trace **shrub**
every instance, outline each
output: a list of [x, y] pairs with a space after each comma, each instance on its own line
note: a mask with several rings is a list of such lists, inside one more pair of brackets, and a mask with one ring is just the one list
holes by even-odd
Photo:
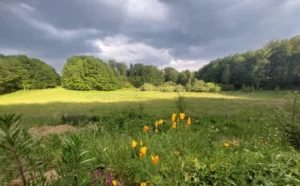
[[255, 90], [256, 89], [252, 86], [247, 86], [243, 85], [242, 87], [242, 91], [246, 93], [254, 92]]
[[177, 87], [176, 83], [172, 82], [168, 81], [170, 82], [166, 82], [159, 86], [159, 90], [162, 92], [172, 92], [176, 91], [176, 85]]
[[300, 150], [300, 120], [298, 114], [298, 105], [299, 93], [297, 92], [293, 93], [289, 93], [291, 94], [289, 95], [291, 103], [290, 102], [291, 107], [290, 111], [281, 111], [281, 112], [277, 117], [277, 123], [278, 121], [283, 132], [284, 136], [287, 141], [291, 145], [296, 149]]
[[140, 88], [141, 91], [153, 91], [158, 90], [156, 89], [158, 88], [153, 85], [149, 83], [144, 83]]
[[221, 91], [221, 88], [213, 83], [206, 83], [202, 80], [196, 80], [196, 82], [195, 80], [191, 89], [192, 92], [217, 92]]
[[184, 92], [186, 90], [184, 86], [180, 85], [177, 85], [174, 91], [177, 92]]

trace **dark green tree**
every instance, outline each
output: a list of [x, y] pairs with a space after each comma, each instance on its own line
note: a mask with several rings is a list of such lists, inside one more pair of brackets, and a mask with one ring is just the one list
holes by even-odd
[[166, 67], [164, 70], [164, 74], [165, 82], [171, 81], [175, 83], [179, 82], [178, 81], [179, 72], [174, 68], [170, 67]]

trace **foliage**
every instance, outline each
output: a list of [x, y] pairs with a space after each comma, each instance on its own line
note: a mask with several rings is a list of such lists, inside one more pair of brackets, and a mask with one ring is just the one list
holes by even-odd
[[299, 77], [300, 67], [299, 63], [300, 57], [300, 47], [299, 49], [300, 35], [289, 39], [272, 41], [271, 41], [261, 49], [255, 50], [250, 50], [242, 54], [236, 54], [212, 61], [207, 65], [200, 69], [196, 74], [198, 79], [203, 79], [204, 81], [208, 81], [216, 83], [229, 84], [234, 84], [236, 89], [240, 89], [244, 85], [249, 87], [253, 87], [258, 91], [261, 87], [265, 90], [273, 90], [276, 86], [280, 86], [283, 89], [288, 89], [292, 87], [300, 87], [300, 81]]
[[112, 59], [108, 61], [109, 66], [110, 65], [114, 72], [116, 77], [118, 78], [118, 83], [119, 83], [121, 87], [127, 88], [128, 87], [128, 83], [126, 83], [126, 73], [127, 67], [126, 63], [122, 62], [117, 62], [116, 60]]
[[234, 85], [232, 84], [229, 84], [225, 85], [221, 85], [222, 92], [223, 91], [235, 91], [236, 89]]
[[151, 85], [153, 84], [146, 83], [142, 86], [140, 88], [141, 91], [153, 91], [170, 92], [181, 92], [185, 91], [185, 88], [181, 85], [179, 84], [178, 86], [176, 83], [170, 82], [166, 82], [158, 86]]
[[149, 83], [154, 85], [156, 86], [162, 84], [164, 81], [164, 75], [163, 71], [158, 69], [157, 67], [150, 65], [146, 65], [139, 63], [137, 64], [130, 64], [130, 67], [127, 72], [129, 81], [136, 87], [140, 87], [141, 86], [145, 83]]
[[220, 92], [221, 90], [221, 88], [213, 83], [206, 83], [202, 80], [195, 80], [191, 89], [192, 92]]
[[109, 65], [96, 58], [89, 56], [74, 56], [69, 58], [67, 62], [64, 66], [62, 72], [62, 84], [65, 88], [73, 90], [105, 90], [103, 91], [114, 90], [120, 88], [120, 83], [113, 70]]
[[11, 92], [21, 89], [27, 90], [30, 89], [37, 89], [54, 88], [60, 84], [60, 78], [54, 69], [45, 63], [38, 59], [34, 58], [28, 58], [27, 56], [21, 55], [17, 56], [13, 55], [9, 56], [5, 56], [1, 55], [0, 58], [0, 94]]
[[[14, 114], [9, 114], [0, 116], [0, 150], [1, 148], [3, 153], [1, 158], [12, 157], [8, 159], [12, 160], [7, 168], [5, 167], [6, 170], [2, 172], [4, 176], [8, 176], [7, 172], [12, 172], [14, 173], [13, 169], [16, 169], [24, 186], [29, 185], [45, 185], [45, 179], [38, 174], [38, 169], [41, 168], [41, 165], [38, 165], [37, 158], [33, 160], [30, 154], [34, 149], [34, 143], [31, 137], [25, 132], [21, 131], [20, 124], [20, 120], [21, 116], [18, 116]], [[3, 159], [3, 163], [8, 160]]]
[[178, 81], [179, 72], [175, 69], [171, 67], [166, 67], [164, 70], [165, 75], [164, 76], [164, 81], [166, 82], [170, 81], [174, 83], [177, 83]]
[[291, 106], [290, 111], [285, 111], [281, 110], [277, 116], [277, 122], [279, 123], [282, 130], [285, 138], [295, 149], [300, 150], [300, 120], [298, 112], [299, 102], [298, 104], [299, 94], [298, 92], [294, 92], [289, 94], [290, 103], [289, 105]]
[[141, 91], [153, 91], [157, 90], [157, 87], [149, 83], [144, 83], [140, 88]]
[[72, 185], [81, 185], [86, 184], [91, 180], [86, 180], [86, 174], [83, 174], [89, 171], [88, 167], [89, 163], [95, 160], [95, 158], [86, 159], [88, 158], [86, 158], [88, 151], [84, 150], [83, 141], [83, 136], [81, 135], [71, 134], [62, 148], [62, 157], [58, 164], [59, 164], [59, 169], [58, 174], [62, 176], [64, 178], [62, 179], [57, 181], [55, 184], [65, 185], [66, 184], [72, 183]]
[[180, 113], [184, 113], [186, 110], [187, 105], [186, 100], [183, 94], [182, 96], [179, 91], [178, 93], [178, 96], [176, 102], [176, 106], [178, 110]]
[[246, 93], [250, 93], [255, 91], [255, 88], [252, 86], [247, 86], [243, 85], [242, 87], [242, 91]]
[[175, 83], [171, 81], [167, 82], [164, 83], [158, 87], [159, 89], [159, 91], [164, 92], [175, 92], [177, 90], [177, 86], [176, 83]]

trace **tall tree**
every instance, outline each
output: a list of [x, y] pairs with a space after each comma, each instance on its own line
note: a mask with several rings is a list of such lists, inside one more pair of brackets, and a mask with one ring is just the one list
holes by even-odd
[[99, 59], [95, 58], [91, 56], [73, 56], [67, 60], [67, 62], [64, 66], [62, 72], [62, 84], [64, 88], [75, 90], [114, 90], [120, 88], [118, 80], [113, 70], [110, 66]]
[[228, 85], [229, 84], [230, 76], [230, 69], [228, 64], [226, 64], [224, 69], [222, 73], [222, 83]]
[[177, 83], [178, 79], [179, 73], [175, 68], [170, 67], [166, 67], [164, 70], [164, 72], [165, 76], [164, 74], [165, 80], [166, 82], [171, 81], [175, 83]]

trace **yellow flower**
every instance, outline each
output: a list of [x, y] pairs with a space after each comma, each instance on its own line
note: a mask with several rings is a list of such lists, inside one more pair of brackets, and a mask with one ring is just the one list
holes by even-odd
[[156, 165], [157, 164], [159, 160], [159, 156], [152, 156], [151, 154], [151, 159], [154, 165]]
[[158, 129], [155, 129], [156, 134], [158, 131]]
[[231, 145], [227, 142], [225, 143], [224, 144], [225, 147], [229, 147]]
[[137, 142], [134, 140], [132, 140], [132, 145], [131, 143], [132, 148], [135, 148], [137, 146]]
[[141, 182], [140, 186], [146, 186], [147, 184], [147, 182]]
[[185, 114], [184, 113], [180, 113], [180, 117], [179, 115], [180, 120], [183, 120], [185, 118]]
[[174, 130], [177, 126], [176, 122], [172, 122], [172, 127]]
[[174, 112], [172, 115], [172, 122], [176, 121], [176, 114]]
[[191, 119], [192, 118], [188, 117], [187, 124], [190, 125], [191, 125]]
[[147, 147], [141, 147], [140, 152], [140, 158], [141, 158], [145, 155], [147, 151]]
[[143, 130], [144, 132], [148, 132], [149, 128], [149, 126], [144, 126]]
[[277, 140], [274, 142], [278, 143], [280, 141]]
[[159, 127], [157, 126], [159, 125], [157, 121], [155, 123], [155, 127]]
[[140, 141], [140, 146], [144, 145], [143, 144], [143, 141], [141, 139]]
[[159, 120], [158, 123], [160, 125], [162, 125], [163, 124], [163, 120]]
[[143, 155], [140, 151], [139, 156], [141, 160], [143, 157]]
[[117, 186], [117, 180], [112, 180], [112, 184], [113, 186]]

